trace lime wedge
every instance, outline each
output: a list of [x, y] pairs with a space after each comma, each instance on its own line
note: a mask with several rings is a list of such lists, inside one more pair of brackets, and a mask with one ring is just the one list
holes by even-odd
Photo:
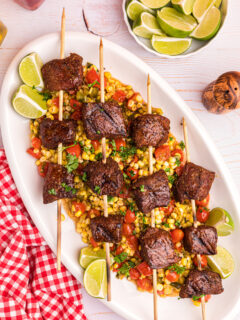
[[222, 2], [222, 0], [215, 0], [215, 1], [214, 5], [218, 8], [219, 8]]
[[90, 247], [86, 247], [82, 248], [80, 253], [79, 260], [80, 265], [85, 269], [91, 262], [97, 259], [102, 258], [106, 259], [106, 254], [104, 249], [100, 249], [96, 251], [94, 251], [92, 247], [88, 246]]
[[157, 36], [153, 35], [151, 42], [152, 46], [157, 52], [168, 55], [178, 55], [186, 51], [191, 45], [191, 39], [187, 38], [184, 39], [180, 38]]
[[189, 15], [191, 14], [193, 9], [193, 5], [195, 1], [196, 0], [172, 0], [172, 3], [175, 9], [176, 9], [180, 12], [185, 13], [183, 14]]
[[26, 85], [21, 85], [17, 92], [15, 94], [12, 101], [13, 106], [16, 112], [25, 117], [28, 118], [34, 119], [38, 118], [42, 116], [46, 113], [47, 105], [46, 106], [46, 101], [43, 100], [43, 96], [39, 94], [37, 90], [30, 87]]
[[19, 66], [19, 73], [21, 78], [24, 83], [30, 86], [41, 87], [41, 89], [44, 85], [42, 78], [41, 72], [41, 68], [43, 64], [41, 59], [39, 55], [36, 53], [31, 53], [23, 58]]
[[128, 17], [132, 20], [136, 20], [141, 13], [144, 12], [148, 12], [154, 14], [154, 11], [149, 8], [143, 4], [136, 0], [132, 0], [127, 6], [126, 10]]
[[193, 9], [193, 13], [194, 17], [199, 21], [197, 22], [201, 22], [201, 21], [204, 17], [207, 12], [214, 4], [214, 2], [217, 0], [197, 0], [194, 2]]
[[148, 7], [153, 9], [157, 9], [162, 7], [166, 5], [171, 1], [169, 0], [140, 0], [144, 5]]
[[151, 38], [153, 34], [160, 35], [164, 35], [164, 34], [161, 30], [158, 24], [156, 17], [151, 14], [146, 12], [142, 12], [139, 17], [135, 21], [133, 25], [133, 32], [138, 36], [149, 39]]
[[234, 261], [232, 256], [229, 252], [229, 251], [224, 248], [220, 246], [218, 246], [217, 249], [217, 255], [211, 256], [207, 256], [208, 265], [210, 266], [213, 271], [218, 272], [223, 279], [225, 279], [231, 275], [233, 273], [234, 269]]
[[158, 13], [157, 14], [157, 19], [159, 23], [162, 30], [168, 35], [179, 38], [184, 38], [188, 36], [195, 28], [197, 24], [196, 20], [191, 16], [187, 16], [177, 11], [176, 9], [168, 7], [166, 7], [156, 12]]
[[90, 263], [86, 269], [84, 273], [83, 281], [85, 288], [89, 295], [90, 295], [97, 298], [105, 298], [107, 293], [107, 279], [106, 260], [104, 259], [97, 259]]
[[221, 236], [226, 236], [231, 234], [234, 230], [234, 223], [232, 218], [229, 213], [225, 210], [221, 208], [218, 207], [211, 210], [209, 217], [206, 223], [206, 224], [210, 226], [214, 226], [217, 230], [218, 235]]

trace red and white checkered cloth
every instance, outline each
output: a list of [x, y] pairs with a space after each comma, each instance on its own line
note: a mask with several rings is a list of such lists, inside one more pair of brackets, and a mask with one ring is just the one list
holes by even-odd
[[81, 289], [80, 283], [62, 266], [61, 272], [58, 272], [56, 266], [56, 258], [46, 243], [33, 223], [23, 204], [15, 185], [8, 166], [4, 151], [0, 148], [0, 320], [26, 320], [31, 319], [38, 320], [42, 319], [51, 320], [59, 320], [63, 319], [74, 320], [85, 320], [86, 318], [83, 312]]

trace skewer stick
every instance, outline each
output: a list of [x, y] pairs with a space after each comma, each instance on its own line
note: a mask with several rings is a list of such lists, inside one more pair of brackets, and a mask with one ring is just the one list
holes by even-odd
[[[62, 205], [61, 200], [58, 200], [57, 203], [57, 270], [60, 271], [61, 269], [61, 211]], [[64, 7], [62, 12], [61, 29], [61, 38], [60, 55], [60, 59], [64, 59], [65, 43], [65, 9]], [[59, 121], [62, 121], [63, 115], [63, 90], [59, 90], [59, 112], [58, 117]], [[58, 164], [62, 165], [62, 143], [59, 143], [58, 148]]]
[[[104, 88], [104, 74], [103, 53], [103, 45], [102, 38], [100, 39], [99, 54], [100, 75], [100, 85], [101, 103], [105, 103], [105, 98], [104, 93], [105, 95]], [[109, 243], [106, 242], [105, 245], [106, 254], [107, 272], [107, 301], [111, 301], [111, 283], [110, 262], [110, 252]], [[102, 139], [102, 147], [103, 163], [106, 163], [106, 139], [104, 136]], [[108, 218], [108, 208], [107, 195], [103, 195], [104, 209], [104, 216]]]
[[[157, 320], [158, 318], [157, 305], [157, 270], [155, 269], [153, 269], [153, 293], [154, 313], [154, 320]], [[150, 77], [148, 74], [147, 87], [147, 103], [148, 113], [150, 114], [152, 113], [151, 96], [151, 84]], [[151, 175], [153, 172], [153, 157], [152, 146], [149, 146], [149, 171]], [[153, 209], [151, 212], [151, 227], [155, 227], [155, 214]]]
[[[182, 121], [183, 127], [185, 144], [186, 156], [187, 162], [190, 162], [190, 158], [189, 147], [188, 138], [187, 125], [185, 120], [184, 117]], [[191, 201], [192, 211], [194, 222], [194, 226], [196, 229], [197, 225], [196, 208], [196, 205], [195, 200], [192, 199]], [[205, 302], [205, 298], [201, 296], [202, 319], [205, 320], [206, 320]], [[201, 271], [202, 270], [201, 265], [201, 256], [199, 253], [197, 256], [198, 265], [198, 269]]]

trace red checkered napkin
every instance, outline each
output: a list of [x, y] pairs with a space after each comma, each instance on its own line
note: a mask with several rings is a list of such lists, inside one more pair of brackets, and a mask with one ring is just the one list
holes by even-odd
[[83, 312], [81, 289], [80, 283], [62, 266], [61, 272], [57, 272], [56, 265], [56, 258], [34, 225], [23, 204], [15, 185], [8, 166], [4, 151], [0, 148], [0, 320], [24, 320], [31, 319], [38, 320], [42, 319], [51, 320], [59, 320], [63, 319], [74, 320], [85, 320], [86, 318]]

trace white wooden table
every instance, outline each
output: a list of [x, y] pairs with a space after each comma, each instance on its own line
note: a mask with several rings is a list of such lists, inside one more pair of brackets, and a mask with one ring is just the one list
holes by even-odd
[[[230, 11], [224, 31], [213, 44], [204, 51], [190, 58], [173, 60], [163, 59], [149, 53], [138, 46], [128, 32], [123, 20], [121, 9], [121, 0], [48, 0], [36, 11], [29, 11], [22, 8], [11, 0], [0, 0], [0, 19], [8, 26], [8, 34], [0, 50], [0, 86], [8, 66], [15, 55], [21, 48], [31, 40], [47, 33], [59, 31], [62, 6], [65, 6], [67, 15], [66, 30], [87, 32], [82, 16], [82, 8], [84, 7], [90, 28], [101, 33], [109, 39], [121, 45], [136, 54], [152, 67], [172, 85], [177, 90], [188, 105], [199, 118], [217, 145], [232, 174], [238, 189], [240, 192], [240, 110], [224, 115], [219, 116], [208, 113], [201, 104], [201, 93], [204, 87], [222, 73], [231, 70], [240, 70], [240, 21], [239, 17], [240, 5], [240, 0], [230, 0]], [[84, 302], [85, 310], [89, 320], [118, 320], [123, 319], [113, 313], [99, 301], [88, 296], [83, 289]], [[1, 137], [0, 146], [2, 146]]]

